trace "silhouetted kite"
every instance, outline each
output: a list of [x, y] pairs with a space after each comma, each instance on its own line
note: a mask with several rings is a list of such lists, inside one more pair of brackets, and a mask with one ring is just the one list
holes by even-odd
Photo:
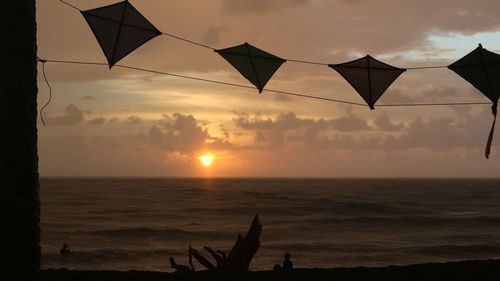
[[162, 34], [159, 30], [155, 27], [127, 1], [123, 1], [118, 3], [102, 7], [81, 12], [92, 30], [106, 57], [110, 68], [121, 59], [139, 47], [153, 38]]
[[497, 107], [500, 94], [500, 55], [489, 51], [483, 48], [480, 43], [477, 48], [462, 58], [447, 67], [466, 80], [487, 97], [491, 100], [493, 104], [491, 108], [494, 118], [488, 139], [485, 151], [486, 158], [489, 158], [496, 120], [497, 112]]
[[369, 55], [364, 57], [353, 61], [340, 64], [329, 64], [329, 67], [334, 69], [345, 79], [349, 82], [352, 87], [356, 90], [373, 111], [374, 106], [377, 101], [387, 89], [406, 69], [394, 67], [377, 60]]
[[286, 60], [273, 55], [255, 47], [245, 42], [244, 44], [224, 49], [214, 50], [227, 61], [258, 89], [261, 94], [266, 84], [277, 70]]

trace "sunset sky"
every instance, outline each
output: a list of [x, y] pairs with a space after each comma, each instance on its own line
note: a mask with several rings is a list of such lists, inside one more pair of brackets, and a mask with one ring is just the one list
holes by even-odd
[[[45, 110], [46, 128], [39, 122], [40, 175], [44, 176], [267, 177], [498, 177], [500, 160], [500, 127], [494, 140], [490, 160], [484, 158], [484, 148], [492, 121], [490, 105], [428, 107], [368, 108], [282, 95], [201, 82], [103, 66], [68, 65], [48, 63], [45, 68], [53, 90], [52, 102]], [[396, 67], [448, 65], [470, 52], [480, 43], [489, 51], [500, 52], [500, 0], [442, 0], [438, 1], [376, 0], [131, 0], [132, 4], [160, 30], [221, 49], [246, 42], [283, 58], [341, 64], [368, 54]], [[118, 63], [132, 66], [204, 78], [251, 85], [223, 59], [212, 51], [165, 36], [158, 36]], [[106, 62], [104, 55], [83, 17], [75, 10], [55, 0], [38, 0], [38, 55], [42, 59]], [[486, 98], [449, 69], [407, 70], [387, 91], [378, 103], [489, 102]], [[363, 103], [361, 96], [335, 71], [325, 66], [286, 62], [276, 73], [266, 88]], [[83, 10], [116, 3], [108, 0], [67, 0]], [[48, 100], [48, 91], [39, 64], [39, 107]], [[199, 157], [208, 153], [215, 158], [209, 167], [202, 165]]]

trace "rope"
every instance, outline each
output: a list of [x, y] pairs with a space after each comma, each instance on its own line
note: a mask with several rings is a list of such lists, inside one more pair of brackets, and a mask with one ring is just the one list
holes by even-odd
[[50, 104], [52, 97], [52, 89], [50, 84], [47, 78], [45, 70], [45, 65], [47, 62], [47, 60], [38, 59], [42, 64], [42, 72], [46, 83], [49, 89], [49, 96], [48, 100], [45, 105], [41, 108], [40, 113], [40, 118], [44, 127], [46, 126], [44, 119], [43, 114], [44, 109]]
[[[137, 67], [118, 64], [114, 66], [116, 67], [161, 75], [163, 75], [198, 81], [211, 83], [248, 89], [255, 89], [255, 87], [241, 84], [233, 83], [190, 76], [160, 71]], [[366, 107], [368, 105], [360, 103], [343, 100], [329, 98], [298, 93], [293, 92], [269, 89], [264, 89], [266, 92], [282, 94], [286, 95], [332, 102]], [[459, 103], [427, 103], [405, 104], [382, 104], [376, 106], [389, 107], [402, 107], [425, 106], [453, 106], [476, 105], [485, 105], [491, 103], [477, 102], [461, 102]], [[78, 61], [58, 60], [44, 60], [40, 59], [38, 60], [44, 64], [48, 62], [53, 63], [70, 64], [85, 65], [108, 66], [108, 63]], [[50, 88], [44, 72], [44, 76], [49, 87]], [[43, 66], [42, 69], [44, 71]]]

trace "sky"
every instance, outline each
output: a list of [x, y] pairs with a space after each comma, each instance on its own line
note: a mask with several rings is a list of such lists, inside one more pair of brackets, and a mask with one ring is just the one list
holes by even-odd
[[[44, 111], [46, 127], [38, 120], [40, 176], [128, 177], [499, 177], [500, 134], [494, 138], [490, 160], [484, 158], [484, 149], [493, 118], [489, 105], [422, 107], [376, 107], [372, 112], [369, 108], [258, 91], [123, 69], [100, 66], [46, 63], [45, 70], [52, 89], [52, 101]], [[351, 61], [367, 54], [397, 67], [448, 65], [470, 52], [480, 43], [488, 50], [500, 53], [500, 0], [423, 0], [419, 1], [395, 0], [146, 0], [131, 0], [132, 4], [159, 30], [220, 49], [247, 42], [274, 55], [289, 59], [334, 63]], [[125, 65], [252, 86], [235, 69], [213, 51], [166, 36], [159, 36], [137, 49], [118, 63]], [[106, 60], [93, 34], [80, 13], [56, 0], [37, 0], [38, 54], [42, 59], [101, 62]], [[449, 69], [410, 70], [401, 75], [380, 99], [377, 104], [408, 103], [488, 102], [487, 98]], [[363, 103], [361, 97], [337, 72], [326, 66], [285, 62], [265, 88]], [[67, 0], [84, 11], [117, 2], [108, 0]], [[39, 109], [50, 97], [39, 63]], [[199, 157], [208, 153], [214, 159], [210, 167], [203, 166]]]

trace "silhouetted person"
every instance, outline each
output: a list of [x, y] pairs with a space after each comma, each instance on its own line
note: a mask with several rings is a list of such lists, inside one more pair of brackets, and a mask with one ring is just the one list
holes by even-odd
[[283, 269], [286, 270], [292, 270], [293, 268], [293, 264], [291, 260], [290, 261], [291, 254], [289, 253], [285, 253], [284, 258], [286, 259], [283, 262]]
[[282, 270], [282, 269], [281, 265], [277, 264], [275, 264], [273, 268], [273, 270], [278, 271]]
[[70, 254], [70, 249], [68, 245], [69, 244], [64, 244], [62, 248], [60, 249], [60, 253], [62, 256], [66, 256]]

